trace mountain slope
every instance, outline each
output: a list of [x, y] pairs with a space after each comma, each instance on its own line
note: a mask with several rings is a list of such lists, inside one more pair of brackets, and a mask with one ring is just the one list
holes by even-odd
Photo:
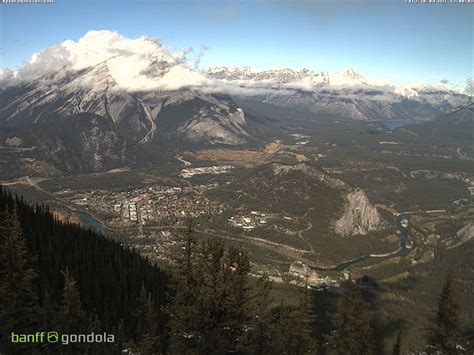
[[[258, 71], [248, 68], [214, 68], [206, 71], [193, 68], [186, 64], [185, 54], [171, 53], [156, 40], [144, 37], [133, 40], [111, 31], [91, 31], [77, 41], [66, 41], [37, 53], [17, 71], [0, 70], [0, 148], [9, 152], [0, 151], [0, 164], [17, 164], [14, 159], [34, 159], [36, 165], [49, 166], [46, 170], [64, 174], [93, 172], [116, 167], [133, 166], [137, 161], [155, 164], [165, 152], [215, 145], [233, 146], [262, 145], [263, 141], [284, 134], [281, 130], [283, 119], [247, 112], [235, 102], [256, 102], [297, 112], [295, 121], [305, 113], [305, 117], [314, 120], [322, 116], [372, 121], [405, 118], [427, 121], [469, 102], [469, 97], [461, 90], [443, 85], [410, 84], [402, 85], [387, 81], [367, 78], [350, 68], [337, 73], [318, 72], [306, 69], [294, 70], [288, 68]], [[16, 137], [23, 142], [13, 148], [7, 142]], [[19, 175], [27, 173], [28, 169], [19, 168]]]
[[474, 140], [474, 105], [470, 104], [454, 109], [447, 113], [439, 115], [434, 120], [417, 124], [410, 125], [393, 130], [393, 135], [397, 137], [400, 141], [417, 144], [424, 144], [453, 149], [458, 151], [456, 154], [462, 159], [466, 158], [470, 159], [474, 159], [474, 147], [472, 143]]
[[303, 163], [292, 165], [288, 165], [280, 163], [271, 163], [256, 168], [250, 171], [246, 175], [215, 193], [217, 198], [225, 199], [229, 205], [238, 210], [260, 210], [264, 207], [266, 213], [281, 214], [281, 217], [290, 216], [295, 219], [303, 218], [312, 222], [312, 232], [322, 236], [330, 234], [344, 236], [363, 234], [373, 231], [383, 229], [386, 225], [376, 208], [372, 206], [363, 191], [354, 189], [341, 180], [333, 177], [318, 167]]
[[[226, 95], [207, 94], [185, 90], [166, 92], [157, 91], [147, 92], [130, 92], [118, 88], [111, 75], [106, 62], [51, 82], [46, 86], [40, 79], [31, 84], [0, 89], [0, 138], [0, 146], [6, 145], [7, 140], [17, 136], [23, 142], [17, 149], [35, 149], [35, 153], [28, 158], [42, 160], [64, 173], [92, 172], [132, 165], [136, 162], [136, 154], [146, 150], [143, 145], [167, 145], [169, 150], [188, 146], [229, 145], [245, 145], [264, 122], [255, 122]], [[151, 156], [143, 160], [156, 161], [158, 157]]]

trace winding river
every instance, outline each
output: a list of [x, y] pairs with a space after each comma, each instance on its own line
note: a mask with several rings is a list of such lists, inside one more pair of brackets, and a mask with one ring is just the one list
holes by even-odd
[[400, 213], [395, 219], [395, 223], [397, 234], [399, 237], [399, 248], [392, 252], [384, 254], [371, 254], [362, 256], [339, 264], [334, 267], [325, 268], [323, 267], [311, 267], [311, 269], [318, 271], [342, 271], [356, 264], [369, 259], [391, 257], [399, 255], [403, 253], [407, 249], [406, 244], [408, 237], [408, 233], [405, 227], [403, 227], [401, 223], [406, 217], [406, 213]]
[[[402, 225], [402, 221], [407, 218], [407, 214], [412, 212], [404, 212], [397, 215], [394, 222], [396, 227], [397, 234], [399, 238], [399, 249], [390, 253], [384, 254], [375, 254], [365, 255], [349, 261], [344, 262], [339, 264], [334, 267], [327, 268], [319, 267], [310, 267], [317, 271], [343, 271], [349, 267], [361, 262], [370, 258], [380, 258], [391, 257], [403, 254], [407, 249], [407, 240], [409, 239], [409, 235], [407, 229]], [[449, 206], [448, 210], [455, 208], [458, 200], [454, 200]]]
[[[319, 271], [343, 271], [349, 267], [361, 262], [370, 258], [374, 258], [389, 257], [398, 255], [403, 252], [406, 248], [406, 242], [408, 235], [407, 230], [400, 224], [406, 217], [406, 213], [402, 213], [397, 216], [395, 220], [395, 224], [397, 229], [397, 234], [400, 239], [399, 249], [393, 252], [382, 255], [374, 255], [376, 254], [365, 255], [352, 260], [346, 261], [335, 266], [330, 268], [318, 267], [310, 267], [313, 269]], [[80, 210], [74, 210], [74, 212], [78, 214], [82, 222], [86, 224], [91, 228], [103, 233], [109, 233], [114, 231], [114, 230], [106, 226], [92, 215], [90, 213]]]
[[[356, 264], [368, 259], [392, 257], [402, 254], [407, 250], [407, 240], [409, 236], [406, 228], [402, 226], [402, 221], [407, 218], [407, 213], [401, 213], [395, 217], [394, 221], [398, 237], [399, 237], [399, 248], [395, 251], [384, 254], [371, 254], [362, 256], [339, 264], [333, 267], [327, 267], [329, 268], [309, 266], [312, 269], [318, 271], [342, 271]], [[115, 230], [106, 226], [89, 213], [81, 210], [74, 210], [79, 216], [82, 221], [90, 227], [103, 233], [109, 233]]]

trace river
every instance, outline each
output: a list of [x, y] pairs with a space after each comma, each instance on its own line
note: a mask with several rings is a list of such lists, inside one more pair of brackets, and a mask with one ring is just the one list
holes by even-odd
[[408, 237], [408, 233], [406, 229], [402, 226], [401, 222], [405, 219], [407, 219], [405, 213], [402, 213], [397, 216], [395, 222], [397, 230], [397, 233], [400, 239], [400, 251], [406, 250], [406, 244]]
[[89, 226], [90, 228], [94, 229], [103, 233], [107, 233], [113, 230], [111, 229], [106, 226], [101, 222], [94, 217], [89, 213], [81, 210], [73, 210], [80, 218], [82, 222]]
[[[342, 271], [353, 265], [370, 258], [391, 257], [399, 255], [403, 253], [407, 250], [407, 240], [409, 239], [409, 235], [405, 227], [402, 226], [401, 222], [405, 219], [407, 219], [407, 213], [400, 213], [395, 219], [395, 224], [397, 232], [399, 239], [399, 249], [391, 253], [386, 254], [382, 256], [380, 255], [378, 256], [373, 254], [369, 255], [365, 255], [355, 259], [341, 263], [332, 268], [328, 268], [310, 267], [317, 271]], [[456, 202], [459, 200], [454, 200], [448, 209], [452, 209], [456, 207]]]
[[349, 267], [368, 259], [373, 258], [378, 258], [391, 257], [396, 256], [402, 253], [406, 250], [406, 243], [408, 236], [407, 230], [403, 227], [401, 223], [406, 217], [406, 213], [400, 213], [395, 219], [395, 224], [399, 238], [399, 249], [393, 252], [385, 254], [379, 255], [375, 254], [365, 255], [339, 264], [334, 267], [327, 268], [321, 267], [310, 267], [314, 270], [319, 271], [343, 271]]
[[[407, 240], [409, 236], [406, 228], [402, 226], [401, 222], [407, 217], [405, 213], [400, 213], [394, 220], [399, 240], [399, 249], [391, 253], [382, 256], [378, 256], [373, 254], [369, 255], [365, 255], [339, 264], [334, 267], [327, 268], [321, 267], [309, 267], [312, 269], [318, 271], [342, 271], [354, 265], [370, 258], [392, 257], [400, 254], [406, 251]], [[104, 233], [108, 233], [114, 230], [106, 226], [100, 221], [87, 212], [80, 210], [73, 210], [79, 215], [81, 220], [91, 228]]]
[[[74, 212], [78, 214], [82, 222], [89, 226], [91, 228], [103, 233], [110, 233], [114, 230], [106, 226], [89, 213], [81, 210], [74, 210]], [[393, 256], [398, 254], [406, 249], [406, 242], [408, 234], [405, 228], [401, 225], [401, 221], [407, 216], [403, 213], [395, 218], [395, 222], [397, 229], [397, 233], [400, 239], [400, 248], [397, 253], [393, 253], [386, 256]], [[352, 260], [341, 263], [336, 266], [331, 268], [315, 267], [310, 267], [313, 269], [319, 271], [342, 271], [346, 269], [351, 266], [370, 258], [375, 258], [375, 256], [365, 255]]]

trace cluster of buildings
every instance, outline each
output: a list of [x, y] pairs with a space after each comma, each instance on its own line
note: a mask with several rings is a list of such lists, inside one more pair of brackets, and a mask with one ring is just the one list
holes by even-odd
[[80, 208], [85, 209], [100, 217], [111, 227], [121, 228], [136, 224], [143, 225], [160, 225], [175, 224], [185, 219], [194, 218], [210, 215], [217, 215], [223, 212], [224, 206], [217, 202], [211, 201], [204, 195], [205, 191], [216, 186], [215, 184], [181, 187], [177, 186], [163, 186], [159, 185], [134, 189], [127, 191], [105, 191], [101, 190], [77, 194], [72, 197], [71, 202]]
[[239, 228], [246, 230], [251, 230], [258, 226], [267, 226], [269, 216], [264, 213], [257, 211], [251, 211], [250, 214], [244, 214], [233, 216], [228, 219], [229, 224], [234, 227]]
[[273, 270], [268, 273], [268, 271], [258, 270], [254, 273], [248, 275], [259, 278], [265, 276], [271, 281], [278, 283], [286, 283], [300, 287], [306, 287], [318, 291], [327, 291], [331, 293], [340, 295], [342, 294], [341, 283], [342, 281], [350, 279], [350, 273], [346, 272], [339, 274], [334, 273], [332, 277], [327, 274], [324, 275], [319, 273], [301, 261], [294, 261], [289, 265], [289, 269], [287, 271], [277, 270]]
[[192, 168], [185, 168], [181, 170], [181, 172], [180, 177], [185, 178], [190, 178], [195, 175], [208, 174], [220, 174], [229, 172], [230, 170], [234, 168], [234, 166], [230, 165], [223, 165], [221, 166], [200, 167]]
[[468, 188], [470, 192], [470, 196], [474, 196], [474, 186], [472, 186], [468, 187]]
[[288, 272], [286, 272], [283, 278], [287, 280], [288, 283], [298, 285], [307, 285], [312, 288], [318, 290], [318, 291], [325, 290], [336, 293], [341, 293], [339, 288], [342, 280], [347, 280], [350, 276], [348, 272], [344, 272], [342, 276], [335, 279], [327, 275], [321, 275], [313, 269], [308, 266], [301, 261], [296, 261], [290, 264]]
[[130, 221], [133, 222], [140, 222], [138, 221], [138, 217], [137, 204], [134, 202], [130, 202], [132, 203], [128, 203], [128, 216]]

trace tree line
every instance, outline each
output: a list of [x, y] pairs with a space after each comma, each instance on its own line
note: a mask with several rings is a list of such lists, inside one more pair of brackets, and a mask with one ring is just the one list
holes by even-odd
[[[291, 305], [274, 300], [271, 293], [272, 284], [267, 277], [250, 277], [250, 261], [247, 253], [237, 247], [227, 247], [221, 240], [211, 239], [197, 241], [191, 227], [183, 235], [174, 266], [170, 272], [165, 272], [130, 248], [126, 248], [98, 233], [56, 219], [45, 206], [30, 205], [0, 187], [0, 352], [7, 354], [41, 353], [88, 354], [112, 354], [125, 351], [131, 354], [377, 354], [368, 304], [357, 285], [350, 280], [343, 282], [336, 313], [330, 315], [332, 328], [322, 338], [314, 310], [314, 300], [317, 295], [309, 287], [301, 288], [298, 300]], [[438, 306], [427, 330], [427, 353], [453, 354], [464, 352], [467, 348], [459, 321], [459, 305], [456, 300], [453, 277], [449, 277], [442, 291]], [[45, 342], [29, 344], [11, 342], [11, 333], [32, 333], [51, 330], [66, 334], [81, 333], [109, 333], [115, 336], [113, 343], [73, 343], [66, 345]], [[399, 332], [393, 347], [393, 354], [403, 354], [403, 333]]]

